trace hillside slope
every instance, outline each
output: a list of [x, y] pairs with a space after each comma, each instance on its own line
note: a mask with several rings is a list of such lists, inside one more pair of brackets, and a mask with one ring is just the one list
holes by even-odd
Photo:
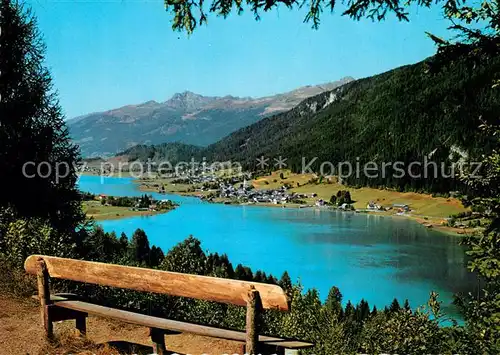
[[67, 121], [72, 138], [79, 146], [84, 157], [112, 155], [138, 144], [157, 144], [167, 142], [179, 142], [204, 146], [215, 142], [238, 129], [252, 124], [269, 115], [289, 110], [306, 98], [342, 85], [354, 79], [347, 77], [338, 81], [321, 85], [303, 87], [287, 93], [261, 98], [242, 98], [230, 96], [220, 97], [207, 97], [187, 91], [183, 93], [176, 94], [170, 99], [161, 103], [151, 101], [138, 105], [131, 105], [100, 113], [93, 113]]
[[117, 157], [124, 156], [130, 161], [140, 161], [145, 162], [149, 159], [156, 162], [167, 160], [171, 162], [189, 161], [193, 157], [200, 157], [204, 154], [205, 150], [203, 147], [174, 142], [176, 143], [166, 143], [155, 145], [137, 145], [117, 154]]

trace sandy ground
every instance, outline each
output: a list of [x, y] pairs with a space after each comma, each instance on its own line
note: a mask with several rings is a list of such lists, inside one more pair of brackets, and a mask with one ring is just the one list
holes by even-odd
[[[74, 321], [56, 322], [54, 326], [56, 337], [59, 341], [54, 345], [47, 345], [43, 337], [43, 329], [40, 322], [40, 315], [37, 301], [30, 299], [16, 300], [9, 296], [0, 295], [0, 354], [9, 355], [28, 354], [32, 355], [53, 354], [96, 354], [100, 355], [111, 354], [151, 354], [152, 352], [149, 329], [98, 317], [88, 317], [87, 322], [87, 337], [89, 341], [83, 341], [74, 335]], [[175, 353], [196, 355], [207, 354], [243, 354], [240, 343], [186, 334], [166, 335], [167, 349]]]

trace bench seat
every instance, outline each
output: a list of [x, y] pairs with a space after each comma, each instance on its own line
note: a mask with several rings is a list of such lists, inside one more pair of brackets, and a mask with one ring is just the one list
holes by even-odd
[[[65, 297], [57, 295], [51, 295], [51, 300], [54, 300], [53, 306], [83, 313], [114, 319], [128, 323], [140, 325], [151, 328], [184, 333], [188, 333], [229, 340], [245, 342], [246, 338], [246, 333], [242, 331], [229, 330], [208, 326], [174, 320], [145, 315], [129, 311], [121, 310], [78, 300], [69, 300]], [[258, 335], [258, 342], [268, 347], [276, 347], [284, 349], [302, 349], [312, 347], [314, 344], [295, 340], [263, 335]]]
[[[300, 349], [315, 346], [308, 342], [292, 339], [287, 339], [259, 334], [261, 312], [266, 310], [289, 311], [290, 306], [287, 294], [279, 285], [174, 272], [145, 268], [41, 255], [31, 255], [25, 261], [25, 269], [29, 274], [36, 275], [42, 322], [47, 340], [53, 339], [53, 322], [74, 319], [77, 330], [83, 337], [86, 333], [86, 319], [89, 314], [116, 319], [125, 322], [149, 327], [154, 354], [166, 355], [165, 335], [174, 332], [188, 333], [236, 341], [243, 344], [244, 353], [253, 354], [298, 354]], [[76, 295], [68, 294], [50, 295], [50, 282], [51, 278], [138, 291], [169, 295], [246, 307], [245, 332], [150, 316], [90, 303]]]

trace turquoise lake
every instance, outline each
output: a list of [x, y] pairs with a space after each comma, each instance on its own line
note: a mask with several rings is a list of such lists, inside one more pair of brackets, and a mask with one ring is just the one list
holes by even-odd
[[[466, 259], [463, 248], [459, 244], [459, 237], [451, 236], [427, 229], [416, 222], [405, 219], [318, 209], [275, 208], [252, 206], [236, 206], [205, 203], [196, 198], [173, 195], [152, 194], [159, 199], [170, 198], [181, 205], [170, 213], [146, 217], [136, 217], [99, 222], [106, 231], [125, 232], [129, 237], [138, 228], [145, 230], [152, 245], [160, 246], [165, 252], [191, 234], [200, 240], [204, 249], [211, 252], [226, 253], [234, 266], [241, 263], [252, 268], [254, 272], [259, 269], [279, 278], [286, 269], [294, 281], [300, 281], [304, 288], [317, 288], [323, 300], [332, 286], [339, 287], [344, 297], [344, 304], [348, 299], [357, 304], [363, 298], [380, 309], [389, 304], [395, 296], [402, 303], [407, 298], [413, 308], [425, 304], [431, 291], [437, 291], [447, 314], [458, 318], [455, 309], [451, 304], [454, 294], [472, 292], [477, 284], [476, 277], [465, 269]], [[130, 178], [103, 178], [96, 176], [82, 176], [78, 182], [83, 191], [119, 196], [137, 196], [142, 194]]]

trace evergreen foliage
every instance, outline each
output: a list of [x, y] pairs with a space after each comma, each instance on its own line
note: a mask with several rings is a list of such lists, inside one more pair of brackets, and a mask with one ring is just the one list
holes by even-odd
[[36, 21], [32, 13], [17, 1], [0, 0], [0, 24], [1, 28], [0, 45], [1, 50], [0, 61], [1, 80], [0, 85], [0, 183], [2, 190], [0, 197], [0, 210], [10, 207], [17, 216], [40, 218], [64, 234], [74, 230], [84, 217], [80, 205], [81, 196], [75, 186], [77, 176], [75, 166], [79, 160], [78, 148], [70, 141], [61, 108], [54, 90], [50, 74], [44, 64], [45, 47], [36, 26]]
[[117, 156], [123, 155], [127, 155], [130, 161], [136, 161], [147, 162], [149, 158], [152, 161], [159, 161], [180, 162], [178, 161], [189, 162], [194, 157], [199, 157], [204, 149], [201, 147], [180, 143], [164, 143], [162, 144], [149, 146], [147, 145], [137, 145], [117, 154]]

